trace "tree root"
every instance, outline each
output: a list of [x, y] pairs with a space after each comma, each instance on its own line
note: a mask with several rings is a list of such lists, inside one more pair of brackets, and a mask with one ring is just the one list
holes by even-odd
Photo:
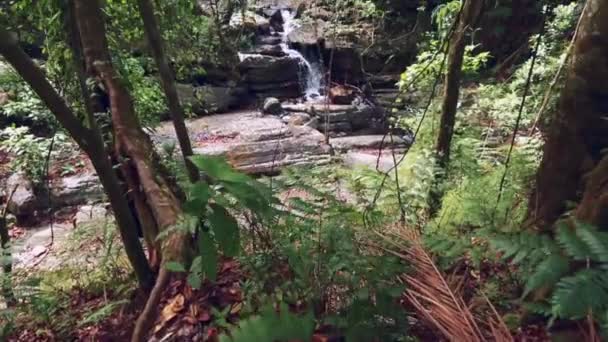
[[168, 284], [171, 277], [171, 272], [166, 269], [161, 267], [160, 273], [141, 314], [139, 316], [136, 322], [131, 339], [131, 342], [141, 342], [145, 341], [149, 331], [156, 320], [157, 310], [164, 290]]

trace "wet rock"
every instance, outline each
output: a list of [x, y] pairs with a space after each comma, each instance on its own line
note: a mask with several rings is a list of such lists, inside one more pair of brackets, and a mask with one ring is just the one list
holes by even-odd
[[316, 20], [312, 21], [307, 21], [305, 22], [299, 21], [296, 25], [295, 29], [289, 33], [288, 37], [287, 37], [290, 44], [303, 49], [307, 47], [316, 47], [320, 43], [324, 41], [325, 32], [327, 29], [328, 25], [325, 21], [321, 20]]
[[290, 112], [305, 112], [319, 119], [319, 127], [323, 132], [326, 126], [329, 131], [335, 132], [344, 131], [349, 132], [354, 130], [369, 129], [376, 132], [382, 132], [386, 127], [382, 109], [379, 107], [368, 105], [342, 105], [317, 103], [315, 104], [284, 104], [283, 108]]
[[283, 113], [283, 109], [280, 102], [277, 98], [271, 97], [264, 99], [264, 101], [262, 110], [263, 114], [272, 115], [280, 115]]
[[254, 12], [248, 11], [243, 13], [239, 12], [234, 13], [230, 20], [229, 25], [231, 27], [234, 29], [242, 29], [248, 32], [259, 34], [270, 34], [270, 21], [266, 18]]
[[283, 57], [287, 56], [285, 52], [283, 50], [280, 45], [260, 45], [253, 50], [252, 53], [257, 54], [270, 56], [279, 57]]
[[[191, 84], [176, 83], [178, 95], [183, 105], [191, 108], [194, 113], [198, 114], [202, 114], [224, 112], [230, 109], [236, 108], [247, 103], [246, 89], [241, 87], [217, 86], [206, 85], [197, 87]], [[167, 112], [162, 119], [169, 119], [169, 115]]]
[[11, 175], [6, 182], [6, 195], [7, 199], [12, 195], [8, 204], [8, 211], [18, 217], [18, 221], [22, 221], [27, 216], [31, 215], [42, 206], [35, 193], [33, 184], [26, 176], [23, 172], [19, 172]]
[[355, 90], [342, 85], [338, 85], [330, 88], [328, 96], [330, 100], [333, 104], [337, 104], [348, 105], [352, 103], [356, 96]]
[[330, 145], [335, 149], [339, 151], [347, 151], [355, 149], [391, 149], [393, 148], [402, 149], [408, 146], [408, 142], [404, 139], [400, 137], [392, 136], [392, 144], [389, 136], [382, 135], [360, 135], [358, 136], [349, 136], [330, 139]]
[[326, 49], [324, 52], [324, 59], [327, 61], [332, 61], [330, 68], [332, 71], [332, 81], [337, 83], [358, 85], [363, 82], [364, 78], [363, 68], [361, 62], [361, 57], [357, 49], [353, 46], [345, 45], [347, 46], [339, 46], [331, 47], [326, 45]]
[[103, 189], [96, 174], [90, 173], [85, 173], [63, 178], [56, 184], [54, 184], [51, 190], [51, 194], [54, 207], [60, 207], [73, 206], [82, 204], [99, 202], [105, 198], [105, 194]]
[[289, 57], [276, 57], [264, 55], [254, 54], [252, 55], [242, 55], [242, 60], [239, 66], [243, 79], [248, 85], [250, 89], [260, 97], [266, 97], [270, 96], [284, 98], [300, 96], [302, 91], [299, 84], [300, 66], [298, 59]]
[[197, 102], [193, 109], [195, 112], [214, 113], [225, 112], [231, 109], [236, 108], [247, 103], [246, 92], [245, 88], [235, 87], [203, 86], [194, 89]]
[[258, 36], [256, 39], [257, 44], [260, 45], [277, 45], [281, 43], [282, 41], [281, 37], [277, 36]]

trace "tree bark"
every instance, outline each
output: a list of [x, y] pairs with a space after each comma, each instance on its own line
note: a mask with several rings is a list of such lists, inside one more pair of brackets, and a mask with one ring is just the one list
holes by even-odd
[[483, 5], [483, 1], [479, 0], [466, 0], [462, 6], [461, 12], [458, 17], [458, 22], [450, 38], [447, 65], [447, 70], [444, 82], [444, 93], [441, 112], [439, 131], [435, 147], [436, 157], [436, 164], [444, 173], [438, 176], [436, 180], [430, 195], [430, 215], [433, 216], [439, 209], [443, 193], [441, 187], [450, 159], [450, 152], [456, 118], [457, 108], [459, 97], [463, 62], [466, 44], [466, 35], [467, 31], [475, 26], [481, 16]]
[[175, 79], [174, 74], [168, 63], [164, 49], [164, 44], [160, 33], [159, 26], [154, 13], [154, 8], [151, 0], [138, 0], [139, 11], [144, 23], [144, 27], [148, 41], [159, 70], [162, 85], [167, 99], [167, 103], [179, 143], [190, 180], [194, 183], [199, 179], [199, 172], [195, 165], [190, 161], [189, 157], [193, 155], [193, 152], [187, 128], [184, 121], [184, 111], [179, 99], [175, 84]]
[[[109, 94], [116, 151], [124, 166], [131, 170], [128, 175], [130, 186], [139, 185], [141, 192], [158, 228], [161, 233], [177, 225], [182, 212], [177, 194], [172, 190], [170, 182], [162, 174], [158, 156], [150, 139], [144, 132], [134, 111], [132, 98], [113, 67], [108, 48], [104, 19], [99, 0], [75, 0], [76, 18], [80, 30], [86, 65], [104, 83]], [[160, 271], [157, 281], [146, 304], [143, 312], [137, 320], [132, 338], [133, 342], [144, 340], [154, 322], [162, 292], [172, 273], [163, 267]], [[162, 262], [174, 261], [183, 262], [185, 258], [187, 233], [181, 230], [176, 230], [162, 240]]]
[[480, 0], [466, 0], [463, 5], [458, 24], [450, 39], [448, 58], [447, 72], [445, 77], [444, 92], [438, 138], [436, 144], [436, 151], [438, 164], [441, 168], [445, 168], [449, 162], [450, 156], [450, 150], [454, 127], [458, 103], [463, 60], [466, 44], [466, 32], [474, 26], [480, 16], [484, 2]]
[[48, 81], [40, 69], [19, 46], [17, 40], [9, 33], [0, 28], [0, 52], [19, 74], [32, 88], [80, 147], [89, 157], [110, 200], [125, 249], [130, 262], [133, 267], [140, 285], [144, 289], [150, 289], [153, 283], [152, 274], [135, 230], [135, 224], [130, 212], [126, 210], [127, 206], [112, 166], [103, 145], [93, 129], [84, 126]]
[[597, 224], [604, 229], [608, 229], [606, 206], [608, 163], [604, 154], [608, 144], [608, 121], [606, 117], [608, 110], [608, 88], [605, 83], [608, 78], [608, 2], [601, 0], [589, 0], [586, 11], [583, 15], [573, 53], [571, 66], [561, 95], [558, 114], [551, 122], [543, 152], [543, 158], [536, 176], [536, 186], [530, 198], [527, 223], [542, 230], [550, 230], [555, 222], [570, 209], [568, 203], [580, 203], [573, 214], [589, 223]]

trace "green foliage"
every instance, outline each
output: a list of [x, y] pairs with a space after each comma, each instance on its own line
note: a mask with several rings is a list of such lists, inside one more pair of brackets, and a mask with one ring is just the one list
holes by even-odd
[[[429, 93], [437, 77], [443, 77], [448, 69], [444, 66], [442, 72], [442, 65], [446, 53], [445, 49], [446, 45], [439, 40], [434, 39], [430, 39], [429, 43], [422, 47], [416, 58], [416, 62], [408, 67], [401, 75], [398, 85], [402, 90], [407, 87]], [[488, 52], [478, 52], [478, 45], [467, 45], [465, 51], [462, 69], [463, 77], [470, 78], [476, 75], [486, 64], [489, 60], [490, 56]]]
[[595, 318], [602, 322], [608, 307], [608, 255], [606, 247], [608, 243], [608, 234], [588, 225], [569, 219], [558, 224], [555, 241], [551, 236], [525, 232], [499, 236], [492, 240], [492, 244], [495, 248], [503, 253], [503, 258], [508, 259], [513, 263], [521, 266], [523, 271], [522, 279], [526, 279], [523, 297], [534, 291], [544, 288], [551, 290], [548, 300], [537, 304], [549, 304], [544, 310], [541, 305], [534, 305], [537, 310], [554, 318], [571, 319], [581, 319], [592, 313]]
[[0, 72], [0, 92], [5, 92], [10, 95], [9, 101], [0, 108], [0, 121], [4, 121], [30, 124], [37, 127], [52, 126], [56, 124], [51, 113], [29, 86], [12, 70], [8, 70], [5, 72]]
[[[188, 217], [185, 218], [182, 227], [197, 237], [198, 254], [190, 265], [188, 280], [193, 287], [200, 287], [204, 278], [214, 281], [217, 275], [217, 267], [220, 252], [227, 257], [236, 257], [241, 249], [240, 229], [237, 221], [233, 213], [242, 213], [249, 211], [263, 221], [271, 221], [274, 217], [274, 210], [270, 204], [277, 202], [269, 191], [264, 185], [248, 176], [233, 169], [224, 159], [217, 157], [194, 156], [191, 161], [206, 175], [206, 180], [190, 185], [188, 191], [188, 200], [184, 208]], [[184, 265], [173, 263], [168, 263], [164, 266], [175, 272], [183, 272], [187, 270]]]
[[240, 322], [238, 328], [231, 330], [229, 335], [224, 335], [220, 337], [220, 342], [246, 342], [269, 341], [287, 341], [296, 340], [307, 341], [311, 339], [314, 328], [314, 321], [312, 313], [301, 315], [291, 313], [287, 305], [282, 304], [279, 312], [271, 306], [262, 310], [260, 315], [250, 317]]
[[[272, 179], [273, 187], [284, 193], [294, 192], [303, 195], [292, 197], [284, 202], [289, 211], [281, 214], [280, 218], [266, 230], [256, 233], [252, 238], [254, 253], [243, 260], [252, 271], [255, 282], [249, 292], [249, 298], [246, 302], [252, 311], [268, 301], [282, 303], [297, 307], [307, 304], [315, 308], [316, 320], [342, 330], [350, 341], [366, 341], [373, 337], [388, 339], [403, 335], [403, 327], [407, 326], [397, 302], [404, 288], [394, 282], [395, 276], [403, 272], [404, 266], [394, 257], [375, 253], [359, 243], [371, 237], [365, 227], [362, 216], [357, 208], [343, 203], [335, 197], [337, 175], [331, 167], [308, 170], [298, 169], [289, 170], [279, 179]], [[270, 243], [258, 245], [258, 241]]]
[[129, 89], [134, 100], [134, 106], [137, 114], [144, 125], [153, 126], [160, 122], [161, 114], [168, 112], [163, 92], [158, 81], [154, 77], [147, 75], [144, 67], [144, 63], [151, 63], [150, 59], [137, 58], [128, 56], [124, 56], [118, 60], [118, 68], [121, 72], [122, 76], [127, 82]]
[[[36, 185], [40, 185], [46, 176], [45, 171], [45, 162], [51, 146], [51, 140], [47, 138], [37, 137], [29, 133], [29, 127], [7, 127], [0, 131], [0, 137], [2, 137], [0, 144], [0, 148], [12, 156], [11, 163], [11, 169], [15, 172], [25, 172], [25, 175]], [[58, 132], [55, 136], [55, 142], [51, 153], [51, 157], [59, 155], [67, 146], [68, 141], [66, 136]]]

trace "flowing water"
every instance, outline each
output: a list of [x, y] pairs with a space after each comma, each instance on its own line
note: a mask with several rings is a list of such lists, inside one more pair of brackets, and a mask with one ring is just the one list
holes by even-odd
[[[279, 32], [281, 40], [280, 46], [283, 53], [290, 58], [297, 60], [300, 68], [299, 77], [300, 87], [304, 94], [304, 100], [314, 102], [321, 101], [325, 98], [320, 94], [323, 87], [323, 79], [322, 62], [317, 54], [310, 54], [316, 56], [313, 62], [309, 61], [300, 51], [290, 48], [288, 36], [292, 32], [299, 27], [295, 18], [295, 11], [284, 9], [280, 11], [283, 21], [282, 32]], [[252, 58], [261, 57], [261, 54], [239, 53], [239, 57], [241, 61], [247, 58]]]
[[305, 97], [308, 100], [313, 100], [320, 97], [322, 86], [323, 75], [320, 67], [321, 63], [318, 61], [314, 63], [310, 63], [302, 54], [300, 51], [290, 48], [288, 42], [288, 36], [297, 26], [296, 22], [294, 19], [296, 13], [285, 9], [281, 11], [283, 21], [283, 31], [281, 34], [282, 42], [280, 45], [283, 51], [289, 56], [298, 60], [301, 68], [303, 69], [300, 78], [301, 87], [304, 91]]

